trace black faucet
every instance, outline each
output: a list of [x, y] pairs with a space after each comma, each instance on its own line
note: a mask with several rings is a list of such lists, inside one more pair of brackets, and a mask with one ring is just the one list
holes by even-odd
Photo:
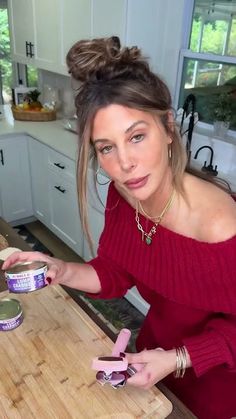
[[212, 148], [212, 147], [206, 145], [199, 148], [195, 154], [194, 159], [197, 159], [198, 155], [199, 152], [203, 149], [209, 149], [211, 153], [210, 162], [208, 166], [206, 166], [206, 165], [207, 162], [205, 160], [204, 165], [201, 170], [207, 172], [212, 175], [215, 176], [217, 176], [218, 175], [217, 166], [216, 164], [214, 169], [213, 166], [213, 158], [214, 152]]
[[[192, 137], [194, 126], [194, 116], [196, 104], [196, 98], [193, 94], [189, 94], [186, 98], [183, 105], [183, 111], [182, 118], [180, 126], [180, 135], [187, 134], [186, 146], [186, 150], [188, 162], [189, 164], [191, 157], [191, 147]], [[190, 113], [188, 129], [183, 133], [182, 131], [184, 122], [184, 120]]]

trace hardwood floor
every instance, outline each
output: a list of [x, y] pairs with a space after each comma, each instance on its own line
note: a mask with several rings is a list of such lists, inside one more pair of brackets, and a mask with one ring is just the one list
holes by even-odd
[[83, 259], [71, 249], [56, 236], [46, 227], [39, 221], [34, 222], [28, 223], [27, 222], [26, 227], [30, 232], [33, 235], [52, 252], [52, 254], [56, 257], [66, 261], [79, 262], [83, 262]]

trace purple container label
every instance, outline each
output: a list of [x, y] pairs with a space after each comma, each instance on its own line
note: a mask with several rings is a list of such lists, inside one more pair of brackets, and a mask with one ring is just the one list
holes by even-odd
[[30, 271], [26, 272], [13, 274], [7, 273], [6, 272], [6, 277], [9, 291], [15, 293], [25, 293], [33, 291], [41, 288], [45, 286], [46, 284], [45, 280], [46, 276], [47, 267], [43, 267], [34, 271]]
[[18, 327], [23, 321], [23, 315], [22, 311], [19, 315], [14, 318], [6, 320], [4, 320], [0, 321], [0, 331], [9, 331], [14, 329]]

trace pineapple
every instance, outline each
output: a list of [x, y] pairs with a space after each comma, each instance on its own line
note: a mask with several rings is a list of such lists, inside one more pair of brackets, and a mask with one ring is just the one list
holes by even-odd
[[25, 100], [28, 102], [29, 105], [29, 108], [30, 110], [41, 111], [42, 107], [43, 107], [41, 103], [38, 99], [40, 92], [36, 89], [27, 93]]

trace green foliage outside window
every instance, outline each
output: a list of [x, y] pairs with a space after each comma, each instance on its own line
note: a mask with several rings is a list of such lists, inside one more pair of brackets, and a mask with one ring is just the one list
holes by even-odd
[[9, 29], [8, 22], [7, 9], [0, 9], [0, 75], [2, 78], [3, 91], [3, 95], [4, 101], [8, 102], [11, 98], [12, 74], [12, 66], [10, 54], [10, 46]]
[[[222, 8], [222, 12], [220, 12], [221, 2], [214, 2], [215, 10], [213, 6], [207, 10], [209, 3], [207, 0], [205, 2], [196, 0], [193, 18], [189, 48], [193, 53], [212, 54], [222, 56], [222, 60], [216, 61], [210, 59], [210, 55], [205, 59], [194, 57], [185, 57], [183, 67], [182, 82], [179, 100], [179, 106], [182, 106], [187, 95], [194, 94], [196, 98], [196, 108], [198, 112], [200, 121], [212, 123], [218, 115], [216, 114], [223, 99], [227, 98], [227, 105], [220, 106], [225, 112], [224, 119], [230, 120], [230, 128], [236, 131], [236, 4], [231, 4], [235, 9], [235, 13], [230, 13], [227, 8]], [[224, 62], [224, 56], [229, 56], [235, 58], [235, 62], [229, 63]]]

